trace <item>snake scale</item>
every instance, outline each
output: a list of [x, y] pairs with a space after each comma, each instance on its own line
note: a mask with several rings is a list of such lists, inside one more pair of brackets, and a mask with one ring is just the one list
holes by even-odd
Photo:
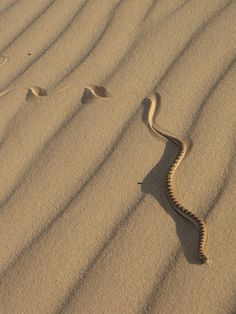
[[166, 180], [165, 182], [168, 199], [171, 205], [177, 213], [181, 215], [194, 224], [198, 228], [199, 232], [199, 238], [198, 251], [199, 257], [202, 263], [207, 263], [208, 265], [209, 261], [204, 252], [207, 234], [207, 229], [206, 224], [203, 219], [200, 218], [180, 204], [176, 196], [173, 186], [173, 180], [177, 169], [183, 160], [186, 155], [188, 146], [185, 142], [161, 131], [155, 124], [154, 119], [157, 109], [157, 95], [153, 94], [147, 99], [150, 101], [150, 106], [148, 114], [148, 124], [150, 128], [154, 133], [171, 142], [175, 144], [178, 148], [179, 152], [177, 157], [171, 165], [167, 174]]

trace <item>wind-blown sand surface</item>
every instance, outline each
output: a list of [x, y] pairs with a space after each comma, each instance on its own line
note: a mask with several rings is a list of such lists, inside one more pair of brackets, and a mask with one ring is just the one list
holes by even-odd
[[[221, 0], [44, 0], [5, 0], [0, 3], [0, 204], [0, 314], [57, 313], [108, 314], [158, 313], [163, 314], [188, 313], [236, 313], [236, 252], [235, 247], [236, 223], [236, 137], [236, 1]], [[172, 209], [167, 200], [164, 184], [166, 174], [177, 153], [177, 148], [150, 133], [146, 123], [147, 110], [142, 100], [154, 91], [161, 96], [161, 109], [156, 121], [162, 128], [194, 144], [177, 174], [176, 181], [179, 199], [187, 208], [207, 221], [208, 235], [206, 252], [210, 260], [210, 265], [200, 265], [197, 253], [198, 232], [196, 228]]]

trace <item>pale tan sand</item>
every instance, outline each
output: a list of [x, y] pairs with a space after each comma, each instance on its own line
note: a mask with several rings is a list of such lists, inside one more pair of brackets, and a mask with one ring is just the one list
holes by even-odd
[[[236, 58], [236, 2], [223, 0], [103, 0], [9, 1], [0, 4], [1, 31], [0, 54], [8, 57], [8, 62], [3, 62], [4, 57], [0, 58], [0, 271], [1, 278], [0, 299], [0, 313], [81, 313], [85, 314], [128, 313], [235, 313], [235, 271], [235, 196]], [[176, 180], [180, 201], [193, 212], [207, 220], [208, 228], [207, 253], [211, 263], [207, 266], [200, 265], [197, 254], [197, 229], [174, 212], [168, 203], [164, 187], [164, 179], [170, 165], [176, 156], [176, 148], [151, 134], [145, 123], [146, 109], [141, 101], [153, 91], [161, 95], [162, 105], [156, 123], [177, 136], [193, 141], [192, 149], [178, 172]], [[95, 89], [101, 98], [95, 96], [87, 88], [92, 85], [105, 86], [102, 90]]]

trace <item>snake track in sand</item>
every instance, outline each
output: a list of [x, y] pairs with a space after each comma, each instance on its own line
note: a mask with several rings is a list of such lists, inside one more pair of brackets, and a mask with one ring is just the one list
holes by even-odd
[[174, 176], [178, 167], [186, 155], [188, 146], [185, 142], [170, 135], [163, 132], [156, 126], [154, 121], [154, 117], [157, 111], [157, 103], [158, 99], [157, 95], [154, 94], [147, 98], [150, 102], [150, 106], [148, 114], [148, 124], [151, 130], [156, 134], [169, 141], [173, 143], [178, 147], [179, 151], [178, 155], [170, 167], [167, 175], [165, 184], [167, 192], [168, 199], [171, 205], [177, 213], [181, 215], [191, 222], [198, 228], [199, 232], [199, 240], [198, 249], [199, 257], [202, 263], [208, 263], [209, 261], [204, 252], [207, 234], [207, 230], [206, 223], [200, 218], [180, 204], [176, 196], [173, 186], [173, 182]]
[[8, 62], [9, 60], [9, 58], [3, 55], [0, 55], [0, 66], [1, 66]]
[[[81, 100], [82, 103], [86, 103], [89, 100], [94, 96], [99, 98], [103, 98], [110, 97], [110, 95], [107, 90], [103, 86], [93, 85], [89, 85], [84, 88], [84, 92], [82, 97]], [[26, 88], [27, 92], [26, 99], [30, 99], [32, 97], [37, 96], [35, 97], [47, 96], [47, 92], [46, 89], [38, 86], [29, 86], [31, 87], [16, 85], [18, 86], [9, 87], [6, 89], [2, 91], [0, 91], [0, 96], [2, 96], [8, 93], [14, 89], [21, 87], [22, 88]], [[61, 92], [72, 88], [77, 86], [75, 82], [71, 85], [66, 85], [60, 88], [55, 90], [55, 92]], [[0, 67], [10, 61], [9, 57], [8, 57], [4, 55], [0, 55]]]

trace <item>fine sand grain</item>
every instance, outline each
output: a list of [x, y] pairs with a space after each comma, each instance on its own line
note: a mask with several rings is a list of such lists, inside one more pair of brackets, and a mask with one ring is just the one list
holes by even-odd
[[[166, 314], [227, 314], [236, 313], [236, 252], [235, 248], [236, 230], [236, 152], [236, 1], [232, 0], [23, 0], [0, 0], [0, 257], [0, 314], [45, 314], [52, 313], [115, 314], [155, 313]], [[207, 222], [208, 234], [206, 252], [210, 265], [200, 265], [197, 251], [198, 233], [196, 228], [173, 210], [168, 201], [164, 185], [167, 172], [178, 152], [174, 144], [152, 135], [147, 126], [147, 108], [143, 99], [153, 93], [161, 95], [161, 109], [155, 124], [178, 137], [192, 143], [190, 151], [177, 173], [175, 182], [179, 201], [187, 208]]]

